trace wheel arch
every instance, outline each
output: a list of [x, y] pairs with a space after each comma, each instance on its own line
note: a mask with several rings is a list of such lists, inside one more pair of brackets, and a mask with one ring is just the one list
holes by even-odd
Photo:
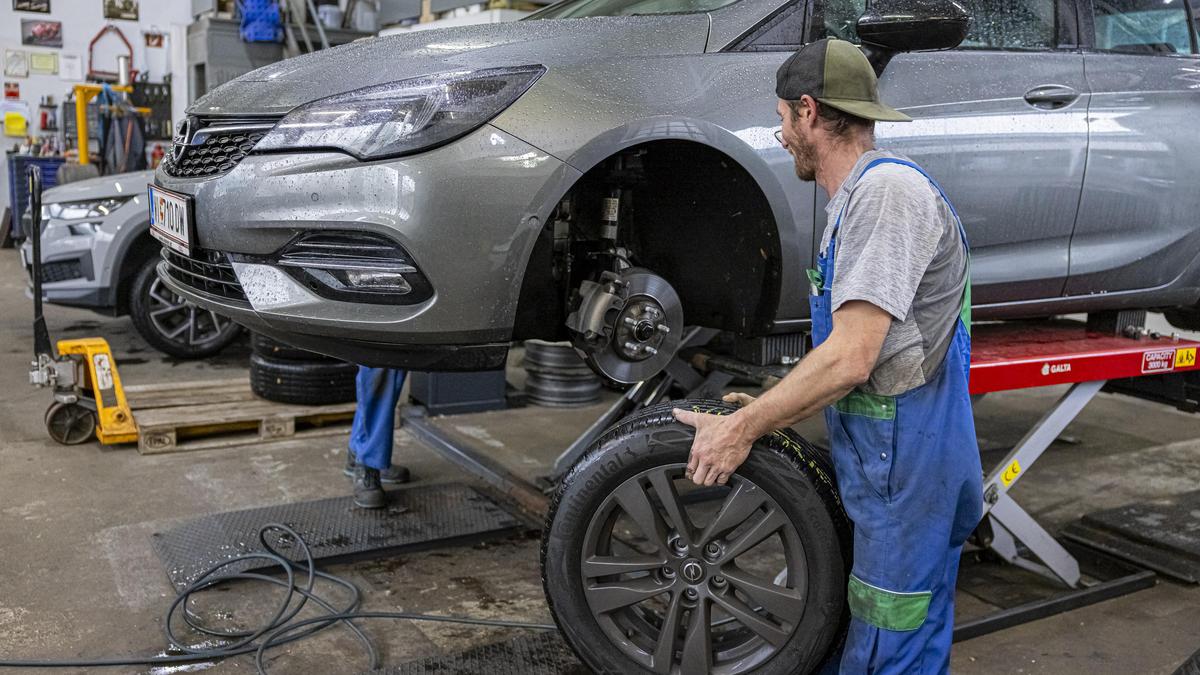
[[[546, 327], [548, 288], [559, 289], [551, 274], [554, 212], [561, 200], [597, 176], [616, 156], [641, 150], [703, 158], [703, 162], [678, 167], [668, 181], [675, 189], [673, 206], [678, 207], [681, 201], [691, 197], [694, 205], [650, 223], [634, 222], [634, 234], [655, 249], [644, 264], [670, 281], [683, 298], [688, 323], [709, 324], [748, 335], [766, 334], [775, 320], [785, 276], [785, 251], [807, 250], [799, 241], [797, 228], [785, 225], [794, 221], [785, 189], [759, 152], [739, 136], [710, 122], [669, 116], [648, 118], [604, 132], [567, 158], [568, 165], [578, 171], [568, 180], [559, 181], [558, 189], [539, 197], [540, 230], [525, 258], [514, 322], [514, 340], [531, 337], [566, 338], [560, 317], [555, 315], [556, 326]], [[719, 177], [736, 177], [736, 200], [725, 215], [757, 217], [761, 221], [749, 230], [720, 228], [720, 214], [700, 210], [721, 192], [703, 189], [713, 181], [713, 168], [720, 168]], [[738, 253], [745, 254], [756, 243], [755, 256], [730, 257], [727, 237], [740, 235]], [[702, 226], [690, 229], [684, 246], [672, 227], [699, 222]], [[697, 276], [714, 277], [692, 292]], [[725, 308], [742, 307], [742, 311], [727, 315]], [[645, 204], [647, 194], [634, 195], [640, 204]], [[749, 212], [734, 205], [754, 207]]]

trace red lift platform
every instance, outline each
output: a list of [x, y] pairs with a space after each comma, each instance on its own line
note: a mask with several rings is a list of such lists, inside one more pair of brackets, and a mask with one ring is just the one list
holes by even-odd
[[[1010, 563], [1057, 580], [1074, 590], [1054, 599], [1004, 611], [993, 616], [956, 626], [955, 640], [964, 639], [1089, 604], [1153, 585], [1154, 573], [1140, 569], [1104, 582], [1090, 582], [1081, 576], [1079, 561], [1007, 494], [1068, 425], [1109, 381], [1170, 376], [1200, 369], [1197, 358], [1200, 342], [1149, 333], [1140, 327], [1144, 313], [1134, 313], [1136, 325], [1126, 329], [1126, 335], [1090, 330], [1084, 322], [1066, 320], [980, 324], [973, 327], [970, 390], [973, 398], [995, 392], [1067, 384], [1071, 386], [998, 465], [988, 471], [984, 481], [984, 516], [978, 541]], [[1024, 556], [1021, 545], [1037, 560]]]

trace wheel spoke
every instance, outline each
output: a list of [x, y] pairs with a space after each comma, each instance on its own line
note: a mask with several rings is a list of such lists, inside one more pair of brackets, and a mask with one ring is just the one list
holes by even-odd
[[733, 542], [727, 547], [722, 558], [723, 562], [732, 561], [738, 556], [751, 549], [784, 526], [787, 522], [786, 518], [778, 508], [773, 508], [761, 517]]
[[630, 480], [619, 487], [613, 494], [621, 508], [632, 518], [644, 535], [654, 543], [662, 553], [669, 554], [666, 526], [661, 517], [650, 501], [643, 488], [638, 481]]
[[180, 304], [168, 306], [152, 311], [148, 314], [152, 317], [158, 317], [162, 315], [179, 311], [186, 307], [186, 303], [180, 303]]
[[791, 631], [780, 628], [766, 618], [758, 614], [754, 610], [732, 594], [713, 595], [713, 601], [717, 603], [727, 612], [752, 631], [776, 647], [781, 647], [788, 641]]
[[667, 591], [668, 587], [658, 582], [655, 578], [648, 576], [635, 579], [625, 580], [596, 585], [585, 589], [589, 604], [595, 613], [603, 614], [639, 603]]
[[629, 556], [592, 556], [585, 560], [582, 567], [582, 573], [585, 578], [593, 578], [628, 573], [646, 572], [660, 568], [666, 564], [666, 558], [661, 556], [639, 555]]
[[653, 473], [649, 477], [657, 495], [681, 540], [686, 545], [691, 546], [693, 542], [693, 525], [685, 509], [681, 503], [673, 480], [664, 470]]
[[214, 332], [217, 333], [221, 332], [223, 329], [221, 318], [220, 316], [210, 310], [208, 312], [213, 322]]
[[731, 585], [776, 617], [787, 622], [796, 623], [802, 618], [804, 607], [804, 598], [799, 590], [778, 586], [771, 581], [748, 573], [728, 565], [722, 572]]
[[187, 324], [188, 326], [188, 344], [191, 345], [196, 343], [196, 327], [197, 319], [195, 306], [190, 306], [189, 311]]
[[653, 654], [652, 667], [654, 672], [666, 675], [670, 672], [674, 657], [676, 639], [683, 613], [683, 606], [682, 593], [677, 592], [672, 594], [671, 600], [664, 616], [659, 638]]
[[712, 662], [711, 623], [709, 601], [702, 597], [699, 601], [697, 606], [691, 610], [686, 635], [683, 646], [681, 664], [681, 673], [710, 673]]
[[185, 322], [179, 325], [176, 329], [165, 334], [165, 337], [172, 339], [176, 339], [186, 331], [189, 327], [189, 323]]
[[738, 480], [724, 500], [718, 513], [702, 534], [700, 541], [706, 543], [735, 529], [754, 513], [763, 503], [763, 495], [757, 486], [743, 480]]

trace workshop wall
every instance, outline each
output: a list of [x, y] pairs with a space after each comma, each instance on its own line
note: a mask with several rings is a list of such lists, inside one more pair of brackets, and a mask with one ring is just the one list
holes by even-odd
[[[29, 108], [29, 136], [40, 134], [38, 105], [44, 95], [52, 96], [56, 104], [61, 104], [73, 85], [84, 81], [88, 67], [88, 45], [106, 24], [110, 23], [120, 29], [133, 47], [133, 68], [149, 74], [150, 82], [162, 82], [164, 74], [176, 72], [172, 85], [173, 115], [176, 120], [187, 104], [186, 61], [186, 29], [192, 18], [190, 2], [186, 0], [140, 0], [138, 20], [106, 20], [103, 15], [104, 0], [49, 0], [50, 13], [13, 10], [14, 0], [0, 0], [0, 47], [6, 55], [11, 50], [20, 50], [30, 54], [58, 54], [59, 75], [29, 73], [26, 77], [3, 76], [4, 83], [15, 83], [20, 89], [20, 98]], [[22, 19], [61, 21], [62, 48], [23, 45], [21, 35]], [[125, 47], [112, 33], [98, 43], [94, 54], [96, 69], [116, 71], [116, 54], [125, 52]], [[63, 56], [80, 56], [83, 79], [64, 79]], [[7, 160], [0, 163], [0, 212], [9, 204]], [[146, 32], [163, 33], [163, 47], [146, 47]], [[0, 135], [0, 141], [6, 151], [21, 143], [22, 139]], [[61, 108], [58, 123], [62, 127]]]

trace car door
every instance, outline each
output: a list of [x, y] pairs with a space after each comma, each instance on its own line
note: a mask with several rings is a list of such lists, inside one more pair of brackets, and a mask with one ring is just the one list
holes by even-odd
[[1196, 258], [1200, 245], [1200, 192], [1195, 188], [1200, 166], [1200, 58], [1196, 54], [1196, 33], [1185, 0], [1094, 0], [1086, 4], [1080, 31], [1087, 50], [1083, 58], [1092, 95], [1089, 111], [1091, 122], [1086, 178], [1071, 253], [1068, 294], [1077, 295], [1158, 288], [1173, 282]]
[[[973, 299], [977, 306], [1061, 296], [1067, 277], [1069, 245], [1083, 182], [1087, 140], [1087, 98], [1083, 57], [1076, 48], [1077, 21], [1071, 0], [962, 0], [973, 18], [968, 35], [960, 47], [952, 51], [900, 54], [890, 62], [879, 81], [882, 99], [915, 118], [911, 123], [877, 123], [877, 145], [911, 157], [941, 183], [963, 221], [972, 247]], [[826, 35], [854, 40], [854, 24], [865, 3], [861, 0], [815, 0], [814, 20]], [[823, 206], [826, 197], [819, 190], [818, 205]]]

